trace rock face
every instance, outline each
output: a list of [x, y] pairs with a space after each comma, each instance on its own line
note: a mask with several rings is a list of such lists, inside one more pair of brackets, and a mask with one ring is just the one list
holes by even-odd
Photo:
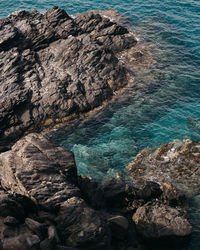
[[136, 225], [136, 230], [144, 239], [149, 240], [153, 240], [161, 242], [164, 240], [163, 244], [166, 244], [166, 239], [171, 240], [177, 241], [178, 240], [182, 240], [190, 235], [192, 231], [192, 227], [188, 221], [177, 209], [161, 204], [157, 202], [153, 203], [150, 202], [141, 207], [137, 209], [136, 213], [133, 215], [133, 219]]
[[168, 144], [165, 144], [160, 147], [156, 149], [145, 149], [139, 153], [133, 161], [128, 165], [128, 169], [133, 179], [138, 181], [138, 184], [145, 183], [146, 180], [151, 180], [159, 182], [168, 183], [173, 185], [189, 195], [193, 195], [200, 191], [200, 178], [199, 180], [200, 172], [200, 143], [195, 143], [188, 139], [186, 140], [176, 140]]
[[70, 18], [64, 10], [54, 7], [43, 15], [36, 11], [30, 12], [22, 11], [11, 14], [9, 17], [0, 20], [0, 96], [0, 150], [5, 151], [10, 143], [19, 138], [23, 135], [25, 131], [36, 131], [41, 130], [44, 126], [48, 126], [56, 123], [62, 121], [68, 116], [88, 111], [102, 104], [104, 100], [110, 99], [113, 95], [115, 91], [127, 85], [130, 77], [129, 73], [116, 57], [116, 53], [120, 52], [135, 45], [136, 41], [132, 34], [125, 28], [98, 14], [91, 12], [81, 14], [74, 19]]

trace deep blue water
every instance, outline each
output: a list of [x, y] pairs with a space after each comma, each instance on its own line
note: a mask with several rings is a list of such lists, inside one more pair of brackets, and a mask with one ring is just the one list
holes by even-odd
[[[136, 94], [134, 89], [131, 89], [117, 101], [107, 107], [99, 114], [94, 117], [77, 122], [73, 127], [59, 131], [56, 138], [60, 144], [69, 148], [75, 153], [77, 163], [80, 173], [92, 176], [97, 179], [103, 179], [119, 171], [124, 171], [126, 164], [142, 149], [146, 147], [157, 146], [175, 139], [189, 138], [200, 141], [200, 0], [146, 0], [123, 0], [100, 0], [81, 0], [56, 1], [38, 0], [31, 1], [25, 0], [0, 0], [0, 17], [4, 17], [14, 11], [21, 9], [31, 10], [37, 9], [43, 12], [55, 5], [62, 7], [70, 14], [74, 14], [93, 9], [106, 9], [111, 8], [120, 11], [124, 16], [128, 17], [134, 30], [142, 40], [152, 47], [152, 51], [155, 55], [156, 63], [152, 67], [148, 74], [140, 74], [135, 76], [138, 83], [152, 83], [153, 87], [140, 91]], [[196, 197], [193, 202], [194, 206], [193, 216], [198, 222], [200, 211], [200, 198]], [[200, 236], [197, 232], [188, 250], [200, 250]], [[195, 230], [200, 231], [197, 224]]]

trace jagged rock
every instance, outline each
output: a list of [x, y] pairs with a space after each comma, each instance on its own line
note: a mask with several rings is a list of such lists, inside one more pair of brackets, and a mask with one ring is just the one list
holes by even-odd
[[136, 231], [141, 235], [143, 239], [151, 241], [155, 241], [157, 243], [170, 244], [174, 244], [174, 241], [179, 242], [190, 236], [192, 231], [192, 227], [189, 222], [181, 212], [174, 208], [164, 205], [159, 202], [152, 203], [150, 202], [143, 206], [138, 208], [136, 212], [133, 216], [133, 220], [136, 225]]
[[88, 111], [98, 106], [102, 105], [103, 101], [110, 99], [113, 95], [115, 91], [123, 87], [128, 84], [130, 76], [126, 69], [117, 58], [116, 53], [124, 50], [135, 45], [137, 40], [134, 37], [125, 27], [121, 26], [98, 14], [92, 12], [80, 14], [74, 20], [63, 10], [55, 7], [43, 14], [36, 11], [29, 12], [25, 11], [15, 12], [4, 19], [0, 19], [0, 108], [0, 152], [7, 151], [8, 146], [23, 135], [25, 131], [38, 131], [59, 122], [64, 122], [66, 117], [73, 114], [77, 114]]
[[200, 181], [199, 177], [200, 173], [200, 143], [193, 142], [188, 139], [183, 140], [176, 140], [168, 144], [165, 144], [160, 147], [156, 149], [145, 149], [140, 152], [136, 157], [127, 167], [133, 179], [138, 182], [139, 185], [143, 184], [147, 180], [151, 180], [162, 183], [167, 183], [170, 185], [174, 185], [175, 188], [180, 190], [187, 195], [193, 195], [200, 191]]
[[89, 207], [81, 198], [73, 197], [62, 203], [57, 219], [56, 218], [57, 223], [57, 227], [58, 231], [62, 238], [64, 243], [71, 246], [83, 249], [107, 249], [110, 243], [110, 237], [108, 228], [105, 221], [99, 213]]
[[29, 134], [29, 135], [20, 140], [13, 146], [11, 151], [0, 154], [0, 164], [1, 170], [0, 175], [1, 183], [4, 188], [31, 198], [40, 206], [52, 212], [54, 210], [64, 201], [71, 197], [80, 195], [80, 190], [76, 187], [77, 179], [77, 171], [74, 159], [73, 153], [68, 150], [48, 141], [44, 136], [37, 134]]

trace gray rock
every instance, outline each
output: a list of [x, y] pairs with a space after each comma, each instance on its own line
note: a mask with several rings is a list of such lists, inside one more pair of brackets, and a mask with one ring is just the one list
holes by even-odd
[[158, 202], [153, 203], [148, 203], [141, 207], [137, 209], [136, 213], [133, 216], [133, 220], [136, 225], [136, 231], [145, 239], [149, 240], [162, 241], [163, 244], [168, 243], [174, 243], [173, 240], [180, 241], [190, 236], [192, 231], [192, 227], [189, 222], [186, 218], [181, 212], [174, 208], [162, 204]]
[[68, 150], [48, 141], [44, 136], [37, 134], [29, 134], [14, 145], [11, 151], [0, 154], [0, 162], [1, 170], [0, 175], [1, 183], [4, 188], [31, 198], [39, 205], [51, 212], [57, 208], [59, 204], [71, 197], [80, 195], [80, 190], [76, 187], [77, 177], [77, 171], [74, 159], [73, 153]]
[[136, 40], [132, 34], [125, 28], [98, 14], [92, 13], [93, 12], [81, 14], [73, 20], [64, 10], [55, 7], [43, 14], [36, 11], [29, 12], [23, 11], [15, 12], [8, 17], [0, 20], [0, 109], [0, 151], [6, 151], [7, 147], [22, 136], [26, 131], [39, 131], [46, 127], [65, 122], [66, 117], [88, 111], [100, 105], [114, 95], [115, 91], [127, 85], [129, 81], [130, 76], [128, 72], [118, 59], [116, 53], [123, 51], [136, 44]]

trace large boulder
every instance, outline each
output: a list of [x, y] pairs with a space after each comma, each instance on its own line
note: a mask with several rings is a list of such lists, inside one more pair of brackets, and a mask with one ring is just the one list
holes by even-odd
[[136, 212], [133, 216], [133, 220], [136, 225], [136, 230], [144, 240], [153, 241], [157, 244], [160, 243], [165, 244], [169, 243], [170, 244], [176, 242], [180, 242], [190, 236], [192, 231], [192, 227], [186, 217], [179, 211], [175, 208], [170, 207], [166, 205], [164, 205], [159, 202], [149, 202], [143, 206], [139, 207]]
[[117, 57], [116, 53], [120, 52], [132, 47], [136, 44], [136, 40], [133, 35], [125, 28], [98, 14], [92, 12], [80, 14], [74, 19], [69, 16], [64, 10], [55, 7], [43, 14], [36, 11], [29, 12], [23, 11], [15, 12], [4, 19], [0, 19], [0, 108], [0, 151], [5, 151], [11, 143], [22, 136], [27, 130], [36, 132], [47, 126], [52, 126], [56, 123], [62, 123], [66, 120], [68, 116], [88, 111], [100, 105], [106, 100], [110, 99], [115, 93], [115, 91], [123, 87], [129, 83], [130, 76], [127, 70]]
[[76, 185], [77, 181], [77, 171], [74, 159], [73, 153], [68, 150], [48, 141], [44, 136], [37, 134], [29, 134], [14, 145], [10, 151], [5, 152], [0, 155], [0, 178], [2, 187], [13, 192], [30, 197], [39, 206], [50, 211], [55, 209], [64, 201], [71, 197], [80, 195], [80, 191]]
[[[145, 149], [141, 151], [131, 163], [127, 167], [132, 178], [140, 185], [144, 184], [147, 180], [151, 180], [162, 183], [166, 183], [169, 187], [173, 184], [176, 189], [178, 188], [187, 195], [194, 195], [200, 191], [200, 143], [193, 142], [188, 139], [183, 140], [175, 140], [171, 143], [165, 144], [158, 148], [149, 149]], [[164, 185], [165, 191], [167, 186]]]

